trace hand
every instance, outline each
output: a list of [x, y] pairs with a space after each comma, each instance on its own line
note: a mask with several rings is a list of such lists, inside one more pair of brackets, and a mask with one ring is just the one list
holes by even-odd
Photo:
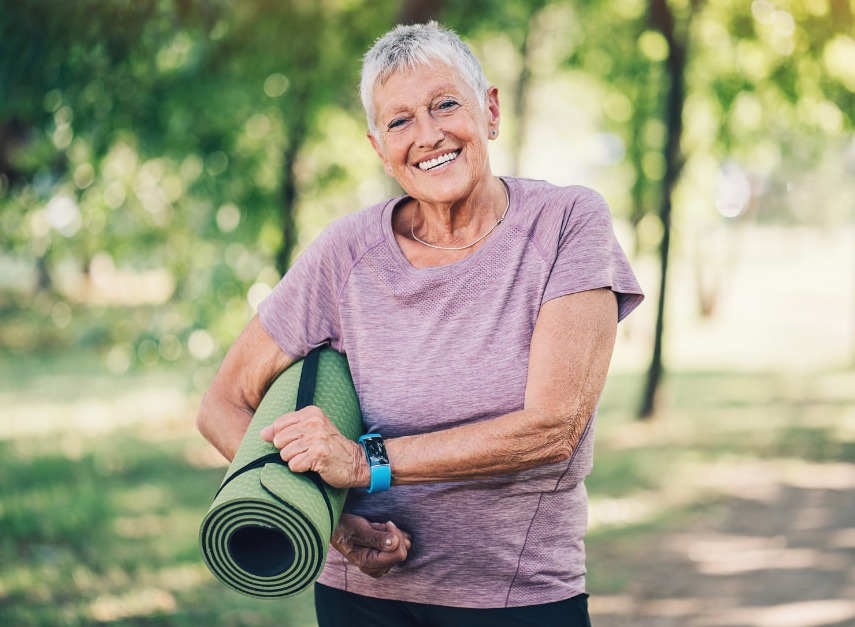
[[385, 575], [396, 565], [406, 560], [412, 541], [410, 534], [401, 530], [392, 522], [380, 523], [370, 522], [361, 516], [343, 513], [332, 537], [332, 545], [352, 563], [364, 573], [377, 579]]
[[367, 487], [370, 483], [370, 472], [364, 452], [360, 445], [343, 436], [337, 428], [320, 408], [315, 406], [309, 406], [297, 411], [284, 414], [260, 432], [261, 437], [280, 449], [280, 455], [292, 471], [299, 473], [310, 471], [316, 471], [326, 483], [336, 488]]

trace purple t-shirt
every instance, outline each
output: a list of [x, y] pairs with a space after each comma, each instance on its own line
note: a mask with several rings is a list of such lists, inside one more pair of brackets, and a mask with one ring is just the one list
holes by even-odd
[[[508, 216], [482, 246], [465, 259], [445, 266], [417, 269], [408, 262], [396, 242], [392, 228], [392, 211], [403, 198], [396, 198], [338, 219], [303, 253], [259, 309], [260, 322], [287, 354], [295, 358], [326, 342], [347, 355], [367, 430], [388, 438], [428, 432], [489, 419], [523, 408], [531, 337], [541, 304], [553, 298], [605, 286], [616, 292], [620, 320], [641, 302], [643, 295], [626, 258], [614, 236], [609, 209], [599, 193], [577, 186], [564, 188], [529, 179], [503, 178], [510, 191]], [[387, 493], [371, 494], [351, 489], [345, 509], [379, 522], [391, 520], [414, 536], [408, 559], [379, 580], [363, 574], [331, 548], [320, 582], [362, 595], [415, 602], [479, 608], [531, 605], [562, 600], [585, 591], [584, 538], [587, 521], [587, 498], [583, 480], [592, 468], [594, 415], [570, 460], [492, 479], [393, 487]]]

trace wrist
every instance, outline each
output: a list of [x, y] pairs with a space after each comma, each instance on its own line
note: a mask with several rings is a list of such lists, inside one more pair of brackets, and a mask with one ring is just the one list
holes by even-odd
[[355, 488], [366, 489], [370, 486], [371, 472], [369, 464], [363, 447], [360, 442], [355, 443], [353, 458], [353, 474], [352, 472], [353, 481], [349, 488]]
[[369, 475], [368, 486], [367, 491], [370, 493], [388, 491], [391, 485], [391, 468], [384, 440], [380, 434], [373, 433], [363, 435], [359, 438], [359, 442], [364, 451]]
[[367, 490], [370, 486], [371, 480], [371, 468], [362, 445], [358, 444], [357, 452], [358, 460], [357, 482], [355, 487]]

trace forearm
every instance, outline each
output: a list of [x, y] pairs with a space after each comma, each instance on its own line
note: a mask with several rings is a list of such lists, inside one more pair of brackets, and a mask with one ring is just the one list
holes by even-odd
[[542, 307], [533, 336], [524, 409], [489, 420], [423, 435], [390, 439], [387, 444], [394, 484], [406, 484], [486, 478], [507, 474], [570, 458], [575, 449], [604, 387], [615, 339], [617, 314], [616, 301], [612, 293], [605, 289], [571, 295], [549, 302]]
[[231, 462], [241, 442], [252, 417], [252, 412], [249, 408], [244, 409], [235, 407], [217, 398], [210, 392], [203, 399], [196, 420], [197, 427], [200, 432], [227, 460]]
[[231, 462], [241, 442], [254, 413], [271, 382], [294, 361], [283, 352], [263, 328], [256, 315], [250, 322], [229, 350], [201, 403], [196, 422], [198, 431]]
[[578, 443], [590, 413], [584, 416], [558, 417], [536, 410], [524, 410], [500, 416], [494, 419], [427, 434], [389, 439], [386, 443], [392, 469], [393, 484], [399, 485], [481, 479], [505, 475], [568, 459]]

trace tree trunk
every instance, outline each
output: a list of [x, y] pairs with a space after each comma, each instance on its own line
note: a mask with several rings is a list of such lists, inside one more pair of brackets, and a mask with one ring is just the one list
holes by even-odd
[[6, 121], [0, 121], [0, 175], [4, 176], [6, 180], [4, 185], [12, 186], [22, 178], [21, 174], [12, 163], [12, 155], [20, 146], [24, 142], [26, 135], [26, 128], [21, 122], [14, 118]]
[[293, 115], [289, 130], [288, 145], [283, 154], [283, 169], [281, 217], [282, 241], [276, 256], [276, 267], [280, 275], [284, 275], [289, 266], [292, 253], [296, 244], [297, 236], [295, 209], [298, 193], [296, 167], [298, 157], [307, 133], [308, 119], [304, 112], [308, 104], [306, 94], [299, 94], [298, 99], [298, 106], [294, 109], [300, 113]]
[[631, 144], [628, 148], [628, 155], [636, 170], [637, 174], [631, 189], [631, 207], [630, 222], [634, 236], [634, 246], [633, 257], [638, 257], [642, 249], [642, 243], [639, 234], [639, 225], [647, 212], [645, 204], [645, 193], [646, 178], [643, 174], [642, 156], [644, 152], [643, 148], [642, 127], [644, 122], [641, 116], [634, 115], [632, 122]]
[[661, 204], [659, 214], [663, 229], [659, 252], [660, 272], [658, 303], [653, 352], [647, 375], [643, 398], [639, 411], [639, 418], [650, 419], [655, 413], [657, 395], [664, 371], [662, 352], [665, 321], [666, 290], [670, 244], [673, 191], [682, 167], [680, 148], [682, 132], [682, 118], [685, 95], [684, 75], [686, 62], [686, 44], [676, 36], [674, 18], [666, 0], [650, 0], [650, 16], [651, 26], [665, 37], [670, 47], [666, 65], [669, 82], [665, 111], [665, 119], [667, 130], [665, 150], [666, 169], [662, 182]]
[[444, 4], [444, 0], [403, 0], [400, 7], [397, 18], [397, 23], [404, 24], [424, 23], [430, 20], [439, 20]]
[[527, 127], [528, 107], [527, 93], [529, 88], [531, 76], [531, 57], [529, 44], [531, 36], [531, 30], [534, 20], [530, 19], [525, 29], [522, 42], [519, 50], [522, 66], [515, 88], [514, 99], [514, 113], [516, 125], [516, 137], [511, 148], [512, 166], [512, 176], [520, 176], [522, 154]]

